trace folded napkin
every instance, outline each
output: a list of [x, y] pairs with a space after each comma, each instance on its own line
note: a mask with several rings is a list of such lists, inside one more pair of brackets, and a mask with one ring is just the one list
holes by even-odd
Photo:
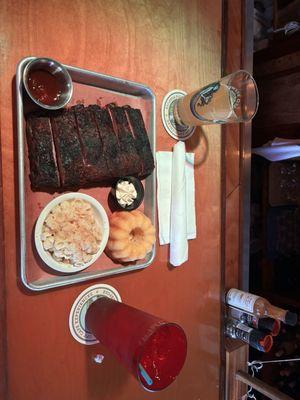
[[188, 258], [188, 244], [187, 240], [196, 238], [195, 194], [194, 173], [194, 153], [185, 153], [185, 146], [184, 142], [178, 142], [174, 147], [172, 152], [156, 152], [157, 168], [157, 176], [158, 186], [157, 190], [158, 208], [159, 232], [159, 240], [161, 245], [170, 243], [170, 263], [175, 266], [182, 265]]
[[268, 142], [261, 147], [255, 148], [252, 149], [252, 153], [259, 155], [271, 161], [278, 161], [283, 160], [300, 157], [300, 139], [290, 139], [276, 138], [272, 141]]

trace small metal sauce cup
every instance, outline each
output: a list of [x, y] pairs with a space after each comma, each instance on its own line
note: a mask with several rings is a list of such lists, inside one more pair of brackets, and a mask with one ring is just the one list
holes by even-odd
[[[23, 72], [23, 83], [26, 90], [29, 96], [34, 103], [41, 107], [45, 109], [52, 110], [56, 110], [62, 108], [67, 105], [71, 98], [73, 93], [73, 85], [71, 77], [66, 68], [55, 60], [48, 58], [35, 58], [26, 65]], [[36, 70], [44, 70], [50, 73], [60, 79], [64, 84], [64, 88], [58, 100], [55, 104], [51, 105], [45, 104], [40, 101], [33, 96], [28, 85], [28, 77], [30, 72]]]

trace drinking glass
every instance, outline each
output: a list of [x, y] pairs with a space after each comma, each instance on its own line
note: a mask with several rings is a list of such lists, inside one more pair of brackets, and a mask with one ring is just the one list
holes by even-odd
[[218, 81], [196, 90], [188, 94], [181, 91], [175, 90], [166, 95], [163, 103], [162, 116], [165, 128], [174, 137], [184, 140], [191, 136], [194, 130], [192, 127], [205, 124], [218, 124], [248, 122], [253, 118], [257, 111], [259, 100], [257, 86], [254, 79], [248, 71], [240, 70], [222, 78]]
[[247, 71], [241, 70], [220, 79], [220, 81], [212, 83], [199, 90], [194, 91], [178, 100], [174, 110], [177, 123], [186, 125], [195, 126], [203, 124], [237, 122], [246, 122], [251, 120], [254, 116], [258, 107], [258, 92], [256, 84], [252, 76]]
[[87, 311], [86, 318], [86, 323], [89, 330], [135, 377], [141, 384], [143, 388], [149, 391], [158, 391], [163, 389], [172, 383], [180, 372], [185, 362], [187, 349], [187, 342], [185, 334], [182, 328], [176, 324], [168, 322], [162, 319], [107, 297], [101, 297], [91, 304]]

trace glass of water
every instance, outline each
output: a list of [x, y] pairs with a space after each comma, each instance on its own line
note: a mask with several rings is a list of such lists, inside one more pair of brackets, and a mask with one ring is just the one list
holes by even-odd
[[240, 70], [219, 80], [178, 99], [174, 106], [174, 114], [175, 122], [180, 125], [191, 126], [195, 126], [205, 124], [214, 124], [249, 122], [257, 112], [259, 101], [257, 86], [254, 79], [248, 71]]

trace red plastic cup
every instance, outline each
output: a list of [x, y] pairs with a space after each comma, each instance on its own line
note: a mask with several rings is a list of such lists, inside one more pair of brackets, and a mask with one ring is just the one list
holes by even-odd
[[86, 316], [86, 323], [89, 330], [136, 378], [140, 382], [144, 389], [151, 391], [158, 391], [164, 389], [172, 383], [180, 372], [185, 362], [187, 350], [187, 343], [186, 336], [182, 328], [176, 324], [167, 322], [159, 318], [122, 303], [103, 296], [97, 300], [88, 308]]

